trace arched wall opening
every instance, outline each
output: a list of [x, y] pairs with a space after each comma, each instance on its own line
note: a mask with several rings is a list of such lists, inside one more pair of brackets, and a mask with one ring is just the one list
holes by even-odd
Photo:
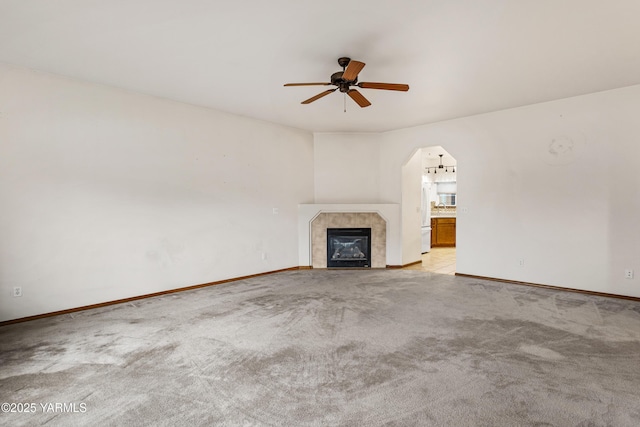
[[[414, 150], [410, 157], [402, 166], [402, 226], [403, 252], [403, 266], [418, 264], [418, 268], [439, 273], [450, 274], [455, 273], [455, 260], [457, 208], [457, 161], [446, 149], [439, 145], [433, 145]], [[446, 254], [446, 262], [431, 262], [432, 246], [436, 248], [437, 257]]]

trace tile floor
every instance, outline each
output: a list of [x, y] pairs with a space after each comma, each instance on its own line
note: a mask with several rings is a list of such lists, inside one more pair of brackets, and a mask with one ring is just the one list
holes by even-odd
[[447, 274], [454, 275], [456, 266], [456, 248], [431, 248], [430, 252], [426, 253], [422, 255], [422, 264], [416, 264], [406, 267], [404, 269], [427, 271], [442, 274]]

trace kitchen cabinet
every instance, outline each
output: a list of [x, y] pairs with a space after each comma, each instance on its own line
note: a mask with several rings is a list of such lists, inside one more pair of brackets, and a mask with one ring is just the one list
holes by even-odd
[[431, 247], [456, 247], [456, 218], [435, 218], [431, 217]]

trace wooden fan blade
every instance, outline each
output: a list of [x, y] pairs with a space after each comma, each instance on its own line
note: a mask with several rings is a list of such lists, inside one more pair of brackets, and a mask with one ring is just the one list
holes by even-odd
[[363, 108], [371, 105], [371, 103], [358, 91], [354, 89], [350, 89], [347, 93], [359, 106]]
[[331, 85], [331, 83], [323, 83], [316, 82], [312, 83], [290, 83], [284, 84], [285, 87], [292, 86], [307, 86], [326, 85]]
[[399, 91], [409, 91], [409, 85], [405, 84], [380, 83], [372, 82], [360, 82], [357, 86], [361, 88], [374, 89], [390, 90]]
[[303, 104], [308, 104], [317, 100], [337, 90], [337, 88], [334, 89], [325, 91], [317, 95], [302, 102], [300, 103]]
[[357, 77], [360, 71], [364, 68], [365, 65], [366, 64], [358, 61], [351, 60], [347, 66], [347, 67], [343, 74], [342, 79], [349, 81], [354, 81]]

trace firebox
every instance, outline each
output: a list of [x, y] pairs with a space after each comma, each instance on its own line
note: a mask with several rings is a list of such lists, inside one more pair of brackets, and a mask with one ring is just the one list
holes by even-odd
[[327, 268], [370, 268], [371, 264], [371, 228], [327, 228]]

